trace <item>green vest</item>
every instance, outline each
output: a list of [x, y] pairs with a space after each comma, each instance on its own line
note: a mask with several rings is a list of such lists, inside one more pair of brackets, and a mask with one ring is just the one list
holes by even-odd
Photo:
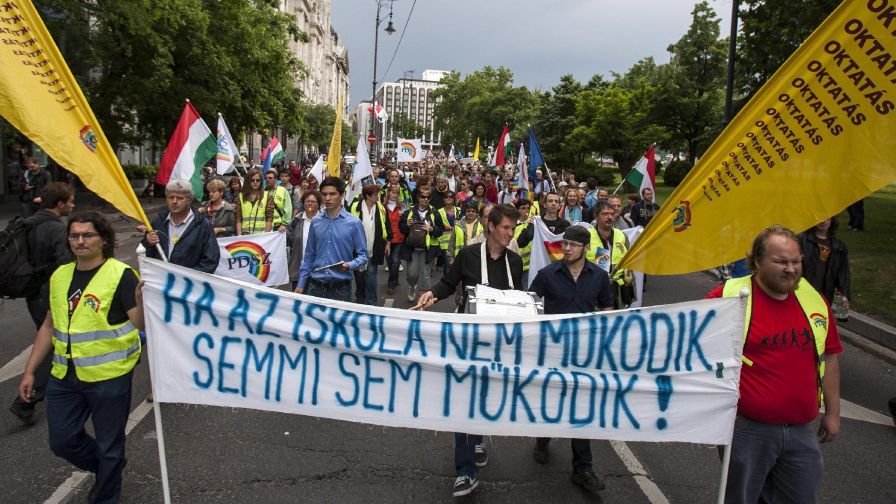
[[[524, 247], [519, 247], [519, 254], [523, 261], [523, 271], [529, 271], [531, 250], [532, 248], [532, 240]], [[518, 240], [523, 231], [525, 231], [528, 226], [528, 222], [521, 223], [518, 223], [514, 231], [514, 239]]]
[[[621, 285], [625, 284], [623, 278], [625, 270], [618, 269], [618, 265], [621, 261], [627, 251], [625, 234], [620, 230], [614, 228], [613, 231], [611, 257], [611, 270], [610, 272], [611, 280]], [[603, 246], [599, 235], [596, 228], [588, 228], [591, 236], [590, 249], [586, 255], [586, 259], [591, 262], [595, 262], [596, 258], [597, 248]]]
[[[387, 231], [386, 216], [386, 211], [384, 205], [378, 201], [375, 208], [378, 210], [381, 230], [384, 241], [388, 235]], [[350, 207], [350, 213], [359, 218], [360, 220], [362, 217], [362, 210], [361, 208], [362, 200], [357, 200]]]
[[[824, 299], [805, 279], [801, 278], [794, 293], [811, 329], [816, 349], [816, 356], [819, 405], [823, 402], [823, 378], [825, 370], [825, 347], [829, 323], [827, 319], [828, 307]], [[746, 343], [752, 315], [752, 276], [729, 279], [723, 286], [723, 297], [739, 297], [742, 287], [748, 290], [745, 324], [743, 335], [743, 344]], [[743, 356], [742, 360], [749, 366], [753, 366], [753, 361]]]
[[[109, 325], [107, 317], [117, 288], [124, 272], [131, 267], [110, 257], [99, 269], [81, 294], [80, 301], [69, 319], [68, 308], [68, 291], [72, 281], [76, 264], [72, 262], [61, 266], [55, 271], [50, 280], [50, 307], [54, 326], [53, 343], [54, 351], [51, 374], [58, 379], [64, 378], [67, 371], [68, 359], [72, 360], [78, 379], [85, 382], [96, 382], [108, 380], [124, 375], [134, 368], [141, 353], [141, 346], [137, 330], [130, 321], [115, 325]], [[68, 354], [68, 342], [72, 350]]]
[[266, 193], [271, 193], [274, 200], [274, 204], [275, 208], [273, 222], [273, 229], [275, 230], [281, 225], [286, 225], [292, 220], [292, 202], [288, 191], [283, 186], [277, 186]]
[[242, 234], [257, 234], [265, 232], [265, 209], [267, 205], [269, 191], [262, 191], [262, 197], [255, 203], [249, 202], [240, 195], [241, 215], [242, 221], [241, 226]]

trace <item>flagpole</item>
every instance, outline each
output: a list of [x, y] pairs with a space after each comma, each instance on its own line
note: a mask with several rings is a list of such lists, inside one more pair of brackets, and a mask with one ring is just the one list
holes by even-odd
[[[542, 159], [544, 162], [545, 169], [547, 172], [550, 183], [553, 191], [556, 192], [556, 185], [551, 174], [551, 172], [549, 168], [546, 160], [542, 152]], [[527, 127], [531, 129], [531, 125], [527, 123]], [[537, 145], [537, 141], [536, 139], [536, 143]], [[539, 145], [539, 149], [540, 151], [540, 147]]]

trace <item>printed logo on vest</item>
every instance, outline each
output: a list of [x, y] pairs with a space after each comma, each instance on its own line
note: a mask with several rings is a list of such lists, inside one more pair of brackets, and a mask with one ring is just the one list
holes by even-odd
[[813, 324], [817, 327], [821, 327], [827, 330], [827, 316], [823, 314], [819, 313], [812, 313], [809, 317]]
[[95, 312], [99, 312], [101, 307], [101, 303], [99, 299], [95, 295], [91, 294], [85, 294], [81, 300], [86, 306]]

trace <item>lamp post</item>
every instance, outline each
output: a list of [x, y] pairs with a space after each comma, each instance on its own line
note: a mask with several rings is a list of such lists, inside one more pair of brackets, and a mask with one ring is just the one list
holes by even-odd
[[[383, 30], [390, 35], [397, 31], [394, 27], [392, 19], [392, 6], [393, 0], [377, 0], [377, 9], [375, 19], [375, 36], [374, 49], [373, 68], [371, 120], [371, 127], [370, 134], [376, 136], [377, 103], [376, 100], [377, 74], [377, 63], [378, 41], [379, 28], [382, 21], [385, 20], [385, 14], [381, 19], [380, 14], [383, 4], [388, 1], [390, 6], [388, 26]], [[372, 163], [375, 167], [380, 157], [378, 149], [378, 141], [381, 141], [381, 136], [374, 141], [371, 147], [371, 152], [374, 158]]]

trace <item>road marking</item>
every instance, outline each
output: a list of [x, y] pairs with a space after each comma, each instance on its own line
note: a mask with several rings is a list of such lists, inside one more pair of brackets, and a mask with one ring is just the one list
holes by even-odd
[[[67, 501], [70, 494], [76, 491], [85, 480], [87, 480], [91, 473], [80, 471], [73, 471], [67, 480], [60, 485], [43, 504], [60, 504]], [[152, 409], [153, 405], [145, 400], [132, 411], [127, 420], [125, 431], [126, 436], [132, 431]]]
[[30, 345], [17, 356], [11, 360], [0, 369], [0, 383], [4, 382], [23, 373], [27, 364], [33, 345]]
[[636, 482], [651, 504], [669, 504], [668, 500], [656, 484], [651, 480], [641, 464], [625, 442], [619, 441], [610, 441], [611, 446], [633, 476]]
[[893, 419], [888, 416], [843, 399], [841, 397], [840, 404], [840, 412], [841, 418], [847, 418], [881, 425], [890, 426], [894, 423]]

